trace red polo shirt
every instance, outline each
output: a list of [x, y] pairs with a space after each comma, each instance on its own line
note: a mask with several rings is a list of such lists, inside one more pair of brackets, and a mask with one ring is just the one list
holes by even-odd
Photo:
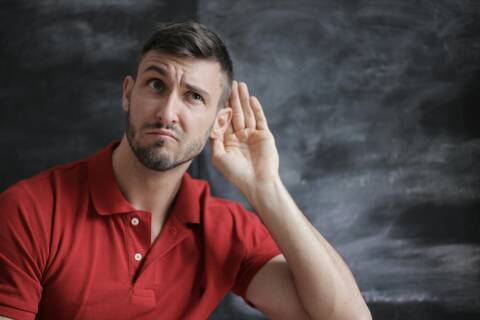
[[280, 251], [258, 218], [236, 203], [211, 196], [207, 182], [193, 179], [185, 173], [182, 184], [169, 217], [155, 242], [151, 244], [151, 213], [137, 210], [128, 203], [116, 184], [112, 167], [112, 151], [119, 142], [115, 142], [86, 160], [55, 167], [14, 185], [0, 195], [0, 315], [20, 319], [124, 319], [206, 319], [229, 290], [245, 298], [249, 282], [260, 268]]

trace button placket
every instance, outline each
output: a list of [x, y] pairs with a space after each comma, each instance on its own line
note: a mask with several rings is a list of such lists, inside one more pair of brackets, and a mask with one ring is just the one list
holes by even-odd
[[148, 212], [140, 211], [131, 212], [125, 219], [126, 225], [125, 225], [127, 233], [128, 255], [129, 264], [133, 281], [135, 280], [146, 259], [146, 253], [148, 252], [150, 244], [150, 217]]
[[147, 270], [156, 263], [156, 260], [162, 257], [172, 250], [182, 242], [189, 234], [186, 229], [176, 219], [173, 215], [166, 223], [163, 228], [164, 228], [150, 250], [148, 254], [148, 258], [143, 260], [143, 271]]

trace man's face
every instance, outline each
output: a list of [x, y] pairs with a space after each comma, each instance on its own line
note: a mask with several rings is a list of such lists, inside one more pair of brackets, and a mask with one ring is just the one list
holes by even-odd
[[210, 60], [180, 57], [169, 54], [150, 51], [144, 56], [139, 65], [136, 80], [129, 76], [125, 79], [123, 87], [123, 107], [127, 114], [127, 122], [126, 135], [131, 148], [139, 161], [147, 168], [158, 171], [166, 171], [191, 160], [202, 151], [209, 137], [225, 131], [230, 121], [231, 113], [230, 107], [218, 109], [218, 105], [225, 81], [219, 63]]

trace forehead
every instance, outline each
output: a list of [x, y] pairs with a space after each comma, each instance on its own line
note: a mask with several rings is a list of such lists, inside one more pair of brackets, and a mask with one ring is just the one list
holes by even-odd
[[171, 54], [154, 51], [148, 51], [142, 58], [138, 67], [138, 75], [144, 74], [149, 67], [154, 66], [159, 67], [165, 71], [168, 77], [178, 81], [186, 81], [191, 84], [197, 85], [201, 85], [206, 88], [208, 87], [215, 90], [223, 88], [224, 76], [219, 63], [213, 60], [179, 56]]

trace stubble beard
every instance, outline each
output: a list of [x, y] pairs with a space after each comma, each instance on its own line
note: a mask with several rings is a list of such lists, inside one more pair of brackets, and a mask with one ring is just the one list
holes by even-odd
[[[162, 152], [165, 144], [165, 139], [160, 139], [150, 146], [141, 146], [137, 136], [139, 131], [131, 121], [130, 114], [130, 107], [129, 107], [126, 118], [126, 136], [131, 149], [140, 163], [149, 169], [161, 172], [167, 171], [175, 168], [197, 157], [203, 150], [208, 140], [213, 124], [211, 125], [202, 138], [194, 140], [193, 142], [187, 145], [177, 154], [170, 155], [166, 152]], [[176, 128], [168, 125], [167, 126], [158, 123], [147, 126], [151, 128], [162, 129], [168, 129], [177, 132]]]

